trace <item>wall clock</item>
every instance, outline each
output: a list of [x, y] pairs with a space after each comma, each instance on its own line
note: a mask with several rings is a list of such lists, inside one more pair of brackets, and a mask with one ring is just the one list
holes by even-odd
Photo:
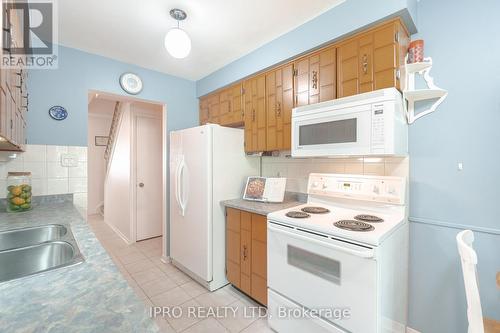
[[66, 119], [68, 115], [68, 113], [66, 109], [64, 107], [60, 106], [52, 106], [49, 110], [49, 114], [52, 119], [60, 121]]
[[141, 92], [143, 87], [143, 85], [142, 81], [139, 76], [133, 73], [123, 73], [120, 77], [120, 84], [123, 90], [129, 94], [135, 95]]

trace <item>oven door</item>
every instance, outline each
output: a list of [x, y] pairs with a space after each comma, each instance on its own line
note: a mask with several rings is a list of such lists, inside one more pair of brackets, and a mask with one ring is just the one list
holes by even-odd
[[[276, 224], [269, 220], [268, 227], [268, 285], [269, 289], [310, 310], [320, 311], [328, 317], [320, 317], [342, 329], [355, 333], [377, 333], [377, 262], [375, 258], [375, 249], [361, 246]], [[348, 310], [349, 318], [339, 318], [334, 314], [329, 316], [325, 309], [335, 311]]]
[[352, 155], [366, 155], [371, 153], [371, 133], [372, 129], [371, 104], [334, 110], [326, 110], [317, 113], [294, 117], [292, 119], [292, 156], [296, 157], [319, 156]]

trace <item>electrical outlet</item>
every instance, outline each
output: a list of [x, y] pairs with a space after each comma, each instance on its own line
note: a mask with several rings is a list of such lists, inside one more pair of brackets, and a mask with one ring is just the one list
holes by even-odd
[[61, 166], [66, 167], [77, 167], [78, 165], [78, 156], [79, 155], [66, 153], [67, 154], [61, 154]]

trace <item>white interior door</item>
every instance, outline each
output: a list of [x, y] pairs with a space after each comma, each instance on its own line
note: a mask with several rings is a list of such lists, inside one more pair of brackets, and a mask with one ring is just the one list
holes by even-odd
[[137, 188], [136, 193], [136, 239], [137, 241], [162, 235], [162, 149], [162, 125], [158, 118], [138, 115], [136, 119], [136, 184]]

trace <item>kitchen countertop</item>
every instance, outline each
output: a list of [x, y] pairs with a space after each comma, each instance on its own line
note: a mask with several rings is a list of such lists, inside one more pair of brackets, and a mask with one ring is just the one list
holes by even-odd
[[223, 206], [233, 208], [250, 212], [262, 215], [266, 215], [272, 212], [296, 206], [302, 204], [307, 201], [305, 195], [297, 193], [286, 193], [283, 203], [269, 203], [253, 201], [249, 201], [241, 199], [242, 198], [236, 199], [220, 201]]
[[53, 223], [60, 224], [69, 224], [85, 261], [79, 264], [0, 283], [0, 323], [1, 331], [6, 333], [19, 332], [70, 332], [74, 333], [91, 332], [159, 332], [158, 328], [142, 301], [138, 299], [93, 233], [71, 202], [59, 202], [57, 203], [44, 203], [30, 211], [21, 213], [12, 213], [0, 212], [0, 230], [33, 226]]

